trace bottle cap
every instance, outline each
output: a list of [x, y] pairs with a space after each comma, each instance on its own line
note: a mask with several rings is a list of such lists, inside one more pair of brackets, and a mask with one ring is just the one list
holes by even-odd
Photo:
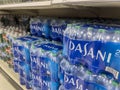
[[119, 84], [119, 83], [113, 80], [112, 83], [113, 86], [118, 86]]
[[100, 30], [97, 32], [103, 33], [107, 31], [104, 29], [98, 29]]
[[92, 27], [88, 27], [88, 31], [92, 31], [94, 29]]
[[116, 34], [120, 34], [120, 30], [116, 30], [115, 33]]
[[75, 26], [76, 29], [80, 29], [80, 26]]
[[72, 24], [67, 24], [67, 26], [72, 26]]

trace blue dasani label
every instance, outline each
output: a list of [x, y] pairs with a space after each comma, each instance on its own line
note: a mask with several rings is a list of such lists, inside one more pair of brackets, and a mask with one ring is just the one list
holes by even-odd
[[72, 64], [81, 64], [85, 65], [88, 69], [96, 73], [103, 73], [101, 72], [106, 71], [112, 73], [114, 77], [115, 78], [119, 80], [120, 80], [120, 74], [119, 76], [120, 68], [119, 70], [120, 66], [120, 60], [119, 62], [120, 56], [120, 43], [109, 42], [93, 41], [82, 41], [78, 40], [68, 39], [67, 53], [69, 60]]
[[64, 77], [64, 86], [66, 90], [85, 90], [84, 87], [84, 80], [82, 80], [78, 77], [74, 75], [71, 75], [65, 72]]

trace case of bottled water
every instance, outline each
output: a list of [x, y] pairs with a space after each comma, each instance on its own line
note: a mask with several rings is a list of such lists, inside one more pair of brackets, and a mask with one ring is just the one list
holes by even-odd
[[19, 72], [20, 79], [20, 83], [23, 85], [26, 85], [26, 88], [29, 89], [32, 87], [32, 79], [31, 70], [31, 66], [30, 51], [31, 45], [36, 42], [40, 40], [38, 37], [32, 36], [26, 36], [18, 38], [14, 41], [13, 46], [14, 60], [14, 70], [17, 72]]
[[32, 35], [35, 35], [41, 37], [49, 38], [50, 36], [50, 32], [51, 28], [50, 23], [50, 19], [48, 18], [31, 18], [30, 23], [30, 31]]
[[[120, 73], [119, 66], [119, 58], [120, 40], [120, 34], [119, 27], [116, 27], [100, 25], [80, 24], [81, 25], [75, 24], [68, 24], [68, 25], [65, 31], [64, 30], [63, 47], [63, 55], [68, 58], [67, 59], [66, 61], [67, 61], [71, 64], [76, 66], [78, 65], [82, 65], [93, 74], [93, 79], [98, 78], [99, 74], [100, 76], [104, 74], [107, 78], [105, 78], [105, 80], [106, 82], [102, 81], [102, 83], [104, 82], [104, 85], [97, 83], [97, 81], [87, 82], [89, 81], [84, 80], [84, 85], [87, 90], [112, 90], [114, 88], [118, 89], [119, 85], [116, 85], [116, 88], [113, 83], [115, 81], [117, 84], [120, 80], [120, 76], [119, 71]], [[107, 87], [110, 85], [110, 86], [112, 87]], [[108, 83], [107, 81], [108, 78]], [[108, 85], [105, 84], [109, 84], [109, 85]], [[109, 88], [113, 88], [111, 89]], [[96, 83], [93, 83], [94, 82]]]
[[59, 88], [59, 90], [111, 90], [116, 89], [114, 90], [119, 90], [120, 86], [118, 82], [115, 79], [111, 78], [110, 79], [110, 74], [95, 74], [90, 71], [88, 70], [90, 69], [88, 69], [82, 65], [76, 65], [78, 66], [70, 64], [69, 61], [64, 58], [63, 58], [62, 62], [61, 60], [60, 66], [63, 71], [63, 79], [64, 81]]
[[[32, 60], [31, 65], [33, 78], [35, 78], [36, 75], [36, 79], [33, 80], [34, 84], [33, 89], [34, 87], [38, 88], [38, 87], [42, 89], [40, 90], [58, 90], [59, 84], [59, 79], [58, 75], [59, 71], [59, 66], [60, 68], [59, 64], [62, 57], [62, 46], [58, 44], [56, 44], [50, 41], [45, 41], [47, 42], [42, 42], [38, 44], [35, 44], [31, 49], [31, 62]], [[36, 81], [35, 80], [39, 82], [38, 84], [34, 82]]]
[[51, 31], [50, 35], [53, 40], [60, 41], [62, 42], [63, 40], [63, 33], [65, 30], [67, 26], [67, 22], [68, 24], [67, 20], [58, 19], [54, 19], [52, 20], [51, 21]]

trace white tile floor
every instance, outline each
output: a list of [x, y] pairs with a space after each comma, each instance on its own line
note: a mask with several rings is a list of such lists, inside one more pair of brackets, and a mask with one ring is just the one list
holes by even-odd
[[1, 73], [0, 71], [0, 90], [15, 90], [15, 89], [7, 80]]

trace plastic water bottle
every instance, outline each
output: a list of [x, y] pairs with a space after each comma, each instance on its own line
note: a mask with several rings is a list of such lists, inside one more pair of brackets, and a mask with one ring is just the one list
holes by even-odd
[[111, 32], [106, 31], [108, 30], [103, 29], [99, 29], [95, 36], [94, 38], [93, 36], [93, 40], [101, 41], [106, 42], [111, 41], [112, 36]]
[[86, 73], [86, 69], [82, 66], [79, 66], [71, 65], [71, 70], [73, 71], [71, 71], [73, 75], [79, 76], [78, 77], [82, 80], [89, 78], [88, 77], [88, 73]]
[[68, 53], [67, 48], [68, 44], [69, 34], [71, 30], [72, 26], [72, 24], [68, 24], [66, 29], [63, 34], [63, 55], [66, 56], [67, 56], [67, 51]]
[[76, 39], [77, 34], [77, 30], [79, 30], [79, 28], [75, 25], [77, 24], [72, 24], [71, 30], [69, 31], [70, 33], [69, 34], [69, 38], [72, 39]]
[[32, 73], [32, 89], [35, 90], [40, 90], [41, 88], [41, 82], [40, 84], [41, 79], [40, 75], [33, 72]]
[[30, 21], [30, 31], [32, 35], [36, 35], [37, 24], [37, 20], [34, 18], [33, 17]]
[[114, 81], [114, 79], [110, 79], [107, 83], [105, 80], [105, 85], [107, 89], [108, 90], [119, 90], [120, 88], [120, 86], [118, 82]]
[[50, 60], [49, 67], [50, 65], [51, 78], [52, 80], [58, 82], [59, 80], [58, 76], [59, 72], [60, 65], [59, 67], [60, 61], [61, 59], [56, 56], [58, 55], [53, 55], [51, 59]]
[[25, 71], [24, 70], [25, 62], [19, 62], [19, 69], [20, 81], [21, 85], [25, 85], [25, 81], [26, 83], [25, 78]]
[[93, 27], [89, 27], [87, 28], [86, 39], [84, 40], [91, 40], [92, 38], [93, 36], [94, 38], [94, 28]]
[[116, 30], [112, 39], [113, 42], [120, 42], [120, 31], [118, 31]]
[[14, 68], [14, 70], [17, 74], [19, 71], [19, 61], [16, 59], [13, 60]]
[[61, 85], [59, 88], [59, 90], [65, 90], [64, 85]]
[[37, 53], [38, 53], [36, 49], [32, 48], [34, 49], [31, 49], [31, 53], [30, 57], [31, 61], [31, 68], [32, 72], [36, 72], [36, 74], [39, 70], [38, 65], [38, 60]]
[[77, 35], [76, 39], [81, 40], [83, 40], [84, 33], [85, 31], [83, 26], [76, 26], [76, 31]]
[[65, 31], [67, 24], [65, 20], [57, 19], [53, 20], [51, 22], [52, 31], [51, 29], [51, 37], [53, 40], [57, 40], [58, 42], [58, 40], [62, 41], [63, 39], [63, 32]]
[[72, 24], [68, 24], [66, 30], [64, 32], [64, 36], [68, 36], [69, 34], [69, 30], [71, 30], [72, 26]]
[[25, 76], [26, 86], [27, 89], [31, 89], [32, 83], [32, 78], [31, 69], [30, 65], [26, 64], [24, 67]]
[[63, 59], [60, 64], [61, 69], [64, 71], [71, 73], [71, 67], [68, 61], [64, 58]]
[[96, 82], [100, 84], [104, 85], [104, 83], [108, 83], [108, 79], [104, 76], [102, 75], [98, 75], [96, 79]]
[[42, 36], [43, 28], [43, 23], [41, 19], [39, 19], [38, 22], [37, 29], [39, 30], [36, 31], [38, 36]]
[[71, 65], [64, 57], [60, 64], [61, 69], [67, 73], [78, 76], [80, 76], [78, 77], [82, 79], [86, 77], [85, 75], [86, 71], [84, 67], [83, 66], [79, 66]]

